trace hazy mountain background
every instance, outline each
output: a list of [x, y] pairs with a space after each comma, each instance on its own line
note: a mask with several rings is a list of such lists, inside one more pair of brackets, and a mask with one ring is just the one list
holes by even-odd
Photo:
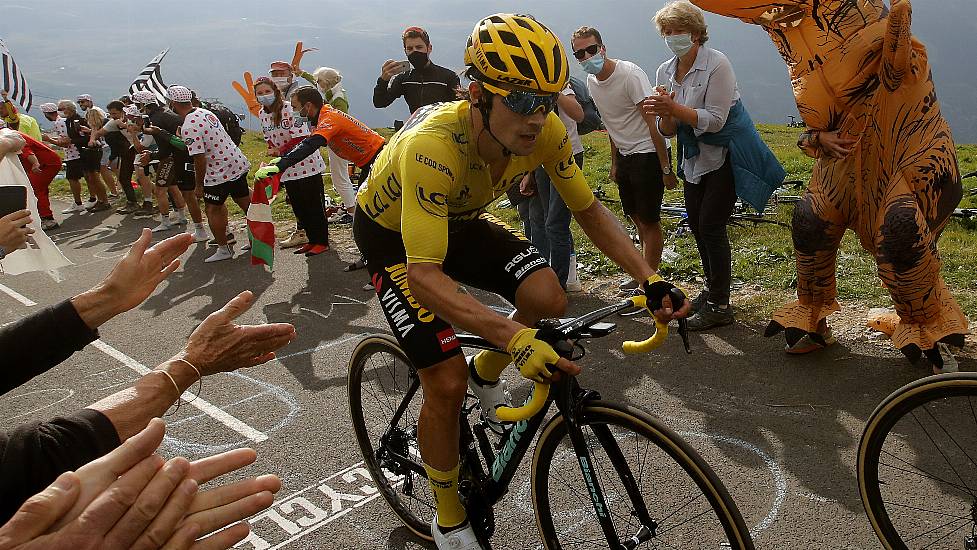
[[[530, 12], [567, 40], [574, 29], [585, 23], [601, 29], [610, 56], [635, 61], [650, 74], [669, 56], [650, 19], [664, 0], [477, 2], [416, 0], [408, 2], [305, 0], [284, 1], [216, 0], [153, 2], [110, 0], [71, 2], [60, 0], [6, 0], [0, 11], [0, 32], [28, 79], [38, 102], [90, 92], [101, 105], [122, 94], [144, 65], [164, 48], [170, 48], [162, 72], [165, 83], [189, 85], [205, 97], [219, 97], [242, 113], [243, 103], [229, 84], [247, 70], [261, 75], [275, 59], [290, 60], [296, 39], [319, 50], [306, 55], [303, 68], [328, 65], [341, 70], [350, 99], [351, 113], [373, 126], [386, 126], [408, 114], [403, 99], [385, 110], [372, 107], [372, 90], [383, 61], [404, 58], [399, 37], [405, 26], [419, 25], [431, 32], [434, 62], [455, 69], [461, 69], [464, 43], [476, 20], [495, 11]], [[914, 0], [914, 33], [927, 45], [940, 98], [958, 142], [977, 142], [977, 0]], [[757, 121], [781, 123], [796, 112], [783, 63], [763, 30], [734, 20], [709, 15], [711, 46], [724, 51], [732, 60], [745, 102]]]

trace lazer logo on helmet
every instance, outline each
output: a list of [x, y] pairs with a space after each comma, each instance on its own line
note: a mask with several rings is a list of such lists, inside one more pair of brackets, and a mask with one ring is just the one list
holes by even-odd
[[505, 82], [521, 86], [530, 86], [532, 83], [532, 81], [528, 79], [512, 77], [504, 75], [501, 75], [496, 79], [501, 82]]

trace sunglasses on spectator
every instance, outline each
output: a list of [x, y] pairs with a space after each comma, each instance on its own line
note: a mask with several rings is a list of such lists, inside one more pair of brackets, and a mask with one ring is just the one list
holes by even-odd
[[537, 94], [529, 91], [513, 90], [506, 90], [487, 83], [481, 83], [487, 90], [502, 97], [503, 104], [512, 111], [520, 115], [526, 116], [541, 112], [546, 115], [555, 109], [557, 98], [557, 94]]
[[573, 52], [574, 57], [579, 60], [583, 60], [587, 55], [593, 56], [600, 50], [601, 46], [600, 44], [593, 44], [589, 46]]

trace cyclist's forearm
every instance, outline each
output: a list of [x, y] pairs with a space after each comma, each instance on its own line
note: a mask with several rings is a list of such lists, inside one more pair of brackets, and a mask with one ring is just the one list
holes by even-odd
[[617, 265], [638, 281], [643, 281], [655, 273], [632, 243], [629, 235], [614, 215], [598, 201], [594, 201], [587, 209], [573, 213], [575, 218], [581, 227], [594, 244]]
[[408, 265], [408, 285], [418, 302], [455, 327], [482, 337], [504, 350], [516, 332], [526, 327], [503, 316], [481, 303], [467, 292], [464, 287], [446, 275], [437, 264], [420, 263]]

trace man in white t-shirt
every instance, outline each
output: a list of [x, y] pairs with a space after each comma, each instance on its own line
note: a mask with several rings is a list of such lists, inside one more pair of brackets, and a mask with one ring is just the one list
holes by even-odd
[[228, 213], [225, 203], [229, 195], [245, 213], [250, 203], [250, 190], [246, 181], [251, 163], [233, 142], [215, 114], [205, 109], [192, 106], [193, 94], [188, 88], [181, 86], [172, 86], [166, 91], [174, 112], [185, 118], [181, 130], [181, 137], [193, 162], [197, 186], [203, 188], [208, 222], [218, 246], [216, 252], [204, 261], [209, 263], [233, 258], [233, 251], [227, 241], [227, 229]]
[[[653, 269], [658, 270], [663, 246], [663, 235], [660, 224], [660, 211], [665, 187], [672, 189], [677, 186], [677, 180], [671, 168], [670, 153], [667, 143], [658, 130], [655, 115], [644, 115], [641, 104], [644, 99], [653, 95], [654, 91], [646, 73], [633, 62], [608, 58], [600, 33], [594, 28], [585, 26], [574, 32], [572, 39], [573, 54], [588, 74], [588, 89], [596, 104], [608, 133], [612, 152], [610, 176], [618, 185], [623, 210], [637, 226], [644, 257]], [[637, 287], [637, 283], [630, 281], [621, 287]]]

